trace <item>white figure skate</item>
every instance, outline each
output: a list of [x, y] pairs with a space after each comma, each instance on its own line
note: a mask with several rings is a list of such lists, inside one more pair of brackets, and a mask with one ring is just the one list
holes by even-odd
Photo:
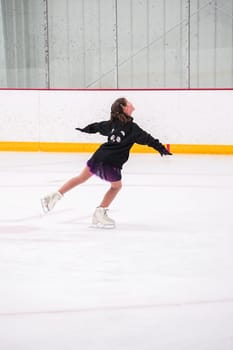
[[94, 227], [105, 228], [115, 228], [115, 221], [107, 216], [107, 210], [109, 209], [101, 207], [97, 207], [93, 215], [92, 222], [92, 223]]
[[41, 204], [44, 212], [46, 213], [52, 210], [57, 202], [64, 196], [59, 192], [55, 192], [50, 194], [49, 194], [42, 198], [41, 200]]

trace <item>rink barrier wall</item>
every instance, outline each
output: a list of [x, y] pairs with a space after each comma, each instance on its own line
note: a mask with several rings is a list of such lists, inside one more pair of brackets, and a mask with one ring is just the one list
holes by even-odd
[[[0, 135], [0, 151], [24, 151], [65, 152], [94, 152], [105, 139], [99, 134], [89, 134], [77, 132], [76, 127], [82, 127], [97, 121], [108, 120], [112, 102], [117, 98], [124, 96], [134, 104], [136, 108], [133, 115], [134, 119], [141, 127], [170, 148], [172, 153], [222, 154], [233, 154], [233, 102], [233, 89], [228, 88], [224, 89], [4, 89], [0, 89], [0, 118], [1, 122]], [[152, 148], [135, 144], [131, 151], [137, 153], [154, 153]]]
[[[100, 145], [100, 143], [58, 143], [42, 142], [44, 143], [36, 142], [0, 142], [0, 151], [27, 152], [68, 152], [73, 153], [77, 152], [88, 153], [94, 152]], [[165, 146], [174, 154], [218, 154], [229, 155], [233, 154], [233, 145], [193, 145], [183, 144], [185, 145], [177, 144], [166, 144]], [[153, 148], [146, 146], [139, 145], [135, 144], [130, 151], [133, 153], [154, 153], [156, 152]]]

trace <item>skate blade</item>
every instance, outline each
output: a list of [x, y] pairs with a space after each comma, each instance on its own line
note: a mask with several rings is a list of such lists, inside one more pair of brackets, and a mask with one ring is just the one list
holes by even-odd
[[41, 204], [43, 211], [45, 214], [49, 212], [49, 209], [46, 202], [44, 198], [43, 198], [39, 201], [41, 201]]
[[88, 227], [98, 229], [114, 229], [115, 227], [115, 225], [113, 224], [106, 224], [106, 225], [99, 223], [95, 224], [93, 223]]

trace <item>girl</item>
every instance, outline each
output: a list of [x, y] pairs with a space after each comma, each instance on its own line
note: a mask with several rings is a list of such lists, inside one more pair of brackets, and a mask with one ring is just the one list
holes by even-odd
[[111, 105], [111, 113], [110, 120], [106, 121], [93, 123], [83, 128], [76, 128], [76, 130], [87, 133], [95, 133], [99, 132], [102, 136], [107, 136], [107, 142], [101, 145], [88, 161], [85, 167], [81, 173], [67, 182], [56, 192], [45, 196], [41, 201], [44, 212], [52, 210], [57, 201], [61, 199], [66, 192], [89, 179], [91, 176], [96, 175], [102, 179], [110, 182], [110, 187], [93, 214], [92, 223], [97, 226], [104, 227], [114, 227], [116, 222], [107, 215], [107, 209], [110, 205], [122, 187], [121, 178], [121, 169], [128, 159], [130, 150], [134, 143], [150, 146], [159, 152], [162, 156], [171, 154], [164, 145], [160, 143], [158, 139], [154, 139], [152, 136], [142, 129], [133, 121], [132, 114], [134, 107], [126, 98], [119, 98]]

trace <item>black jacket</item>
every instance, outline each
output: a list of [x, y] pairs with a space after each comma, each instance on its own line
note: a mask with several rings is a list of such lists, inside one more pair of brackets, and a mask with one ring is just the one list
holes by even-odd
[[95, 122], [83, 128], [75, 128], [78, 130], [88, 133], [96, 133], [98, 132], [102, 135], [108, 137], [107, 142], [102, 144], [93, 155], [92, 158], [94, 158], [96, 162], [100, 162], [114, 166], [118, 168], [122, 168], [123, 164], [128, 160], [130, 150], [134, 143], [143, 145], [147, 145], [155, 149], [162, 155], [166, 154], [170, 154], [165, 147], [160, 143], [158, 139], [154, 139], [152, 136], [142, 129], [134, 122], [132, 117], [128, 122], [125, 123], [118, 120], [112, 121]]

